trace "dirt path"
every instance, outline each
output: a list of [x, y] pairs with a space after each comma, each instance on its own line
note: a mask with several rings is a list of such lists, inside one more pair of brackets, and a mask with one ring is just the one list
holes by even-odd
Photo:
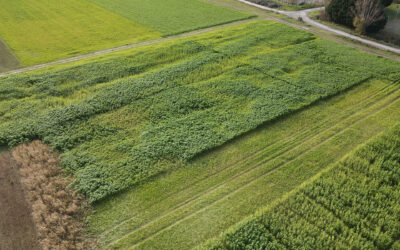
[[0, 72], [3, 72], [9, 70], [14, 69], [20, 66], [18, 59], [14, 56], [10, 50], [2, 40], [0, 38]]
[[36, 241], [36, 236], [33, 222], [31, 216], [31, 212], [24, 195], [16, 165], [9, 152], [3, 151], [0, 148], [0, 250], [23, 250], [28, 249], [33, 250], [40, 249]]

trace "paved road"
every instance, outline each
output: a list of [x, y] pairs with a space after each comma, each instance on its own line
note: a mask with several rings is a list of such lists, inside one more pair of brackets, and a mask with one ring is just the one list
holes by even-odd
[[392, 52], [400, 55], [400, 49], [393, 47], [389, 46], [376, 42], [356, 36], [327, 26], [313, 20], [308, 17], [308, 14], [313, 11], [320, 10], [324, 9], [324, 7], [317, 8], [299, 11], [284, 11], [271, 8], [267, 7], [257, 4], [249, 2], [245, 0], [237, 0], [237, 1], [262, 9], [291, 17], [291, 18], [298, 19], [300, 16], [304, 22], [308, 24], [318, 28], [329, 32], [342, 37], [348, 38], [352, 40], [360, 42], [369, 46], [383, 50]]

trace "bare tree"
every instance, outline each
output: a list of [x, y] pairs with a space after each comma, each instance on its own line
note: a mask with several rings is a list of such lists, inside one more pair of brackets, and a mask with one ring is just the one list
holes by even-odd
[[384, 6], [382, 4], [380, 0], [357, 0], [355, 4], [354, 8], [351, 9], [352, 13], [354, 16], [353, 24], [357, 33], [366, 34], [368, 27], [376, 23], [381, 22], [385, 22], [386, 18], [384, 10]]

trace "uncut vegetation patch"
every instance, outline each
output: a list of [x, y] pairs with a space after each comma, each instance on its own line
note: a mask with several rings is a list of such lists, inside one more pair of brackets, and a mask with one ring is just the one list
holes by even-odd
[[76, 176], [75, 186], [93, 202], [137, 184], [168, 170], [175, 164], [193, 159], [198, 154], [216, 147], [262, 124], [372, 78], [390, 81], [399, 81], [399, 63], [363, 53], [316, 37], [311, 34], [278, 23], [262, 21], [161, 45], [135, 50], [121, 57], [43, 73], [9, 77], [0, 79], [1, 114], [0, 143], [12, 145], [39, 138], [61, 152], [63, 165]]
[[160, 32], [165, 36], [217, 25], [239, 20], [250, 18], [252, 15], [209, 3], [203, 0], [154, 0], [150, 1], [132, 0], [89, 0], [102, 7], [129, 19], [133, 21], [144, 25]]
[[299, 189], [277, 205], [241, 223], [224, 234], [221, 240], [210, 242], [202, 247], [206, 249], [253, 249], [265, 248], [284, 249], [288, 248], [321, 249], [335, 248], [376, 249], [395, 249], [399, 247], [398, 240], [400, 236], [399, 209], [400, 153], [400, 126], [398, 125], [367, 143], [338, 163], [330, 167], [328, 171], [324, 172], [311, 183]]

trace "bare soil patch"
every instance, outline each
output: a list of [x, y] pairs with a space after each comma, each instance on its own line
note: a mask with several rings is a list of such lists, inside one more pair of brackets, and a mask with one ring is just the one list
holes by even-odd
[[21, 182], [25, 192], [25, 195], [32, 209], [32, 218], [36, 228], [37, 236], [40, 245], [44, 250], [51, 249], [69, 250], [76, 249], [91, 249], [95, 248], [94, 241], [88, 238], [85, 233], [85, 225], [83, 221], [85, 214], [86, 201], [83, 196], [76, 193], [67, 186], [73, 181], [63, 174], [59, 164], [59, 158], [57, 153], [51, 152], [50, 148], [39, 141], [34, 142], [16, 147], [12, 152], [13, 157], [18, 165], [21, 178]]
[[24, 192], [20, 180], [17, 167], [15, 162], [12, 158], [10, 153], [0, 149], [0, 249], [5, 250], [21, 250], [30, 249], [35, 250], [40, 248], [37, 242], [34, 224], [32, 220], [30, 207], [25, 199]]

